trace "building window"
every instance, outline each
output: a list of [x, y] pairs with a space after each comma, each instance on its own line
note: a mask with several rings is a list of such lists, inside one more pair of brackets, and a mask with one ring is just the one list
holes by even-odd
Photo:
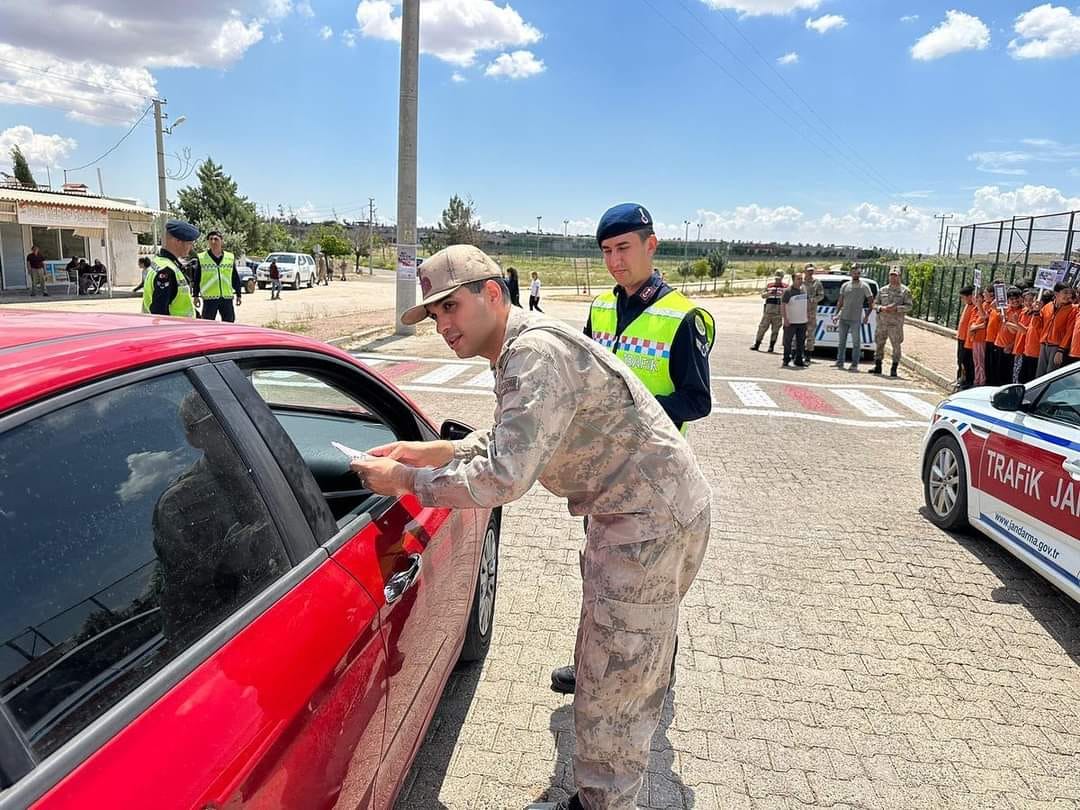
[[72, 258], [88, 258], [88, 247], [86, 238], [75, 234], [73, 229], [59, 229], [35, 226], [31, 228], [32, 244], [37, 245], [45, 259], [53, 261]]

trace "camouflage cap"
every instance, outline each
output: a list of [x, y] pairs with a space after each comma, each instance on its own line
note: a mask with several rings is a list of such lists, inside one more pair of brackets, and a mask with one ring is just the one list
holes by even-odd
[[426, 307], [449, 296], [466, 283], [504, 277], [501, 268], [492, 258], [475, 246], [469, 245], [453, 245], [437, 252], [423, 262], [418, 271], [423, 300], [417, 305], [405, 311], [401, 317], [402, 324], [411, 325], [419, 323], [427, 317]]

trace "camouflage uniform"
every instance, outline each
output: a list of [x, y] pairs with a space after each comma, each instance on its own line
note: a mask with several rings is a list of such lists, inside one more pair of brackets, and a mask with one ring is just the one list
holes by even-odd
[[[880, 364], [883, 359], [886, 341], [890, 340], [892, 344], [892, 364], [897, 366], [902, 355], [901, 346], [904, 338], [903, 331], [905, 316], [913, 307], [913, 297], [908, 287], [901, 285], [895, 288], [887, 284], [880, 287], [876, 301], [878, 309], [877, 315], [875, 363]], [[895, 311], [887, 312], [880, 308], [894, 304], [898, 307]]]
[[810, 283], [804, 283], [808, 297], [807, 312], [808, 316], [807, 333], [805, 344], [805, 357], [809, 358], [816, 345], [816, 335], [818, 319], [818, 306], [825, 297], [823, 283], [815, 278]]
[[581, 803], [590, 810], [633, 810], [668, 687], [680, 602], [698, 570], [707, 545], [710, 521], [710, 488], [688, 445], [637, 376], [613, 355], [560, 321], [511, 309], [504, 345], [495, 367], [496, 423], [490, 432], [477, 432], [455, 443], [455, 459], [444, 468], [417, 470], [414, 489], [423, 505], [461, 508], [494, 507], [522, 497], [538, 479], [550, 492], [567, 498], [570, 514], [590, 517], [582, 558], [583, 596], [575, 657], [579, 665], [574, 706], [576, 735], [575, 776]]
[[768, 283], [765, 289], [761, 292], [761, 296], [765, 301], [762, 318], [759, 323], [753, 346], [755, 350], [759, 347], [766, 332], [771, 328], [769, 344], [769, 351], [773, 351], [779, 334], [783, 326], [782, 305], [782, 296], [787, 286], [782, 280], [777, 279]]

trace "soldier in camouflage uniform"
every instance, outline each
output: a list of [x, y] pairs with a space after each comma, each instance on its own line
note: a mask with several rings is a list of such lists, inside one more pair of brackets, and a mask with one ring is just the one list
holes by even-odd
[[879, 290], [876, 305], [877, 313], [875, 365], [870, 373], [881, 374], [886, 341], [891, 341], [892, 362], [890, 376], [895, 378], [902, 353], [901, 346], [904, 337], [903, 332], [905, 316], [913, 306], [913, 299], [909, 288], [901, 284], [899, 270], [894, 268], [889, 272], [889, 283]]
[[787, 287], [783, 280], [784, 276], [783, 271], [776, 271], [773, 281], [768, 282], [765, 289], [761, 291], [761, 297], [764, 301], [763, 312], [751, 350], [758, 351], [765, 334], [771, 328], [768, 353], [774, 352], [776, 343], [783, 326], [782, 306], [781, 301], [783, 294]]
[[804, 269], [804, 278], [803, 285], [808, 296], [807, 307], [808, 320], [804, 356], [805, 361], [808, 365], [812, 362], [812, 355], [816, 345], [816, 335], [818, 320], [818, 308], [821, 302], [825, 297], [824, 287], [821, 281], [814, 278], [815, 268], [813, 264], [807, 264]]
[[633, 810], [668, 687], [680, 603], [699, 568], [706, 549], [710, 523], [710, 488], [687, 443], [639, 378], [611, 353], [560, 321], [511, 307], [500, 267], [478, 248], [458, 245], [447, 248], [425, 261], [419, 272], [425, 299], [401, 317], [409, 325], [431, 316], [440, 334], [459, 357], [483, 356], [491, 362], [495, 378], [496, 407], [494, 428], [454, 441], [396, 443], [372, 450], [377, 459], [351, 462], [366, 487], [385, 496], [412, 493], [426, 506], [465, 508], [496, 507], [522, 497], [537, 480], [555, 494], [567, 497], [570, 514], [590, 517], [582, 559], [583, 595], [575, 656], [578, 666], [574, 704], [576, 739], [575, 766], [576, 794], [560, 803], [534, 806], [575, 810]]

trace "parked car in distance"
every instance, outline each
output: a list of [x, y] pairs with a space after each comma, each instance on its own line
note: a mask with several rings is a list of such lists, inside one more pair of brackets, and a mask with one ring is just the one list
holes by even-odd
[[276, 262], [280, 274], [280, 278], [283, 286], [290, 286], [294, 289], [298, 289], [302, 286], [313, 287], [316, 273], [316, 267], [314, 258], [308, 254], [285, 252], [277, 252], [269, 255], [259, 264], [256, 272], [257, 284], [260, 289], [265, 289], [269, 284], [269, 268], [272, 261]]

